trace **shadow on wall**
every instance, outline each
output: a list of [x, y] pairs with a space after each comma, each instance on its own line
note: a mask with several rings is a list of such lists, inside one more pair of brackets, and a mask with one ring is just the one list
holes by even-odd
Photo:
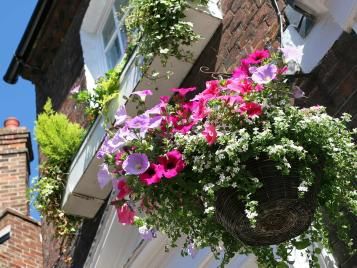
[[[210, 72], [215, 71], [217, 61], [217, 57], [218, 51], [220, 45], [222, 34], [222, 26], [221, 24], [197, 60], [184, 80], [181, 84], [181, 87], [191, 87], [196, 86], [198, 91], [199, 92], [203, 91], [205, 87], [205, 82], [214, 79], [211, 74], [203, 73], [200, 68], [205, 65]], [[192, 96], [197, 94], [197, 91], [192, 94]]]

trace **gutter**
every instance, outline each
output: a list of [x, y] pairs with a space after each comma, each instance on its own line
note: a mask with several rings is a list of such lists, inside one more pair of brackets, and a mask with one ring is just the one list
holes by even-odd
[[17, 82], [19, 74], [21, 70], [23, 65], [25, 64], [38, 36], [46, 18], [52, 5], [56, 1], [50, 0], [39, 0], [37, 3], [32, 15], [23, 35], [14, 55], [3, 78], [6, 83], [13, 84]]

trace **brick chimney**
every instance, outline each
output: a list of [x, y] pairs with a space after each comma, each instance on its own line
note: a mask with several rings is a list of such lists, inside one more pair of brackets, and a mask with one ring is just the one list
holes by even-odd
[[19, 121], [13, 117], [9, 117], [4, 122], [4, 127], [0, 129], [0, 212], [8, 208], [10, 208], [18, 211], [24, 215], [29, 215], [29, 207], [26, 195], [26, 191], [28, 184], [28, 179], [30, 172], [29, 162], [33, 160], [33, 155], [29, 130], [24, 127], [20, 127]]

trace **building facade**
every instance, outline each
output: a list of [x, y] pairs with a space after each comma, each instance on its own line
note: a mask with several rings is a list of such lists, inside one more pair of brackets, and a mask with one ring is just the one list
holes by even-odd
[[43, 267], [42, 241], [41, 232], [41, 224], [29, 216], [29, 205], [26, 193], [30, 171], [29, 168], [29, 162], [33, 159], [30, 135], [29, 131], [23, 127], [19, 127], [19, 123], [15, 118], [10, 118], [3, 123], [5, 127], [0, 129], [0, 227], [0, 268], [21, 267], [25, 267], [32, 268]]
[[[193, 48], [194, 62], [190, 64], [173, 60], [174, 74], [170, 81], [159, 81], [159, 92], [165, 88], [196, 85], [202, 88], [211, 75], [200, 72], [203, 65], [216, 72], [231, 72], [244, 56], [256, 49], [267, 47], [278, 47], [280, 43], [303, 47], [304, 55], [300, 63], [302, 75], [296, 79], [296, 84], [304, 90], [308, 98], [296, 103], [301, 106], [325, 105], [331, 115], [338, 116], [345, 112], [352, 114], [351, 127], [357, 127], [357, 46], [356, 31], [357, 3], [353, 0], [345, 0], [343, 4], [337, 0], [303, 1], [222, 0], [211, 2], [206, 10], [189, 9], [187, 19], [194, 23], [194, 30], [204, 37]], [[68, 115], [71, 120], [87, 125], [83, 112], [68, 96], [71, 89], [79, 86], [90, 89], [94, 87], [94, 81], [121, 59], [126, 41], [120, 29], [121, 20], [114, 16], [117, 7], [122, 2], [111, 0], [92, 0], [52, 1], [40, 0], [5, 77], [6, 82], [14, 83], [19, 75], [35, 84], [37, 113], [40, 113], [47, 98], [51, 98], [56, 109]], [[142, 242], [134, 228], [120, 226], [115, 219], [115, 209], [109, 205], [110, 189], [100, 189], [96, 182], [96, 175], [99, 162], [94, 156], [104, 137], [99, 118], [91, 128], [71, 167], [63, 203], [64, 210], [68, 213], [85, 217], [81, 228], [67, 253], [72, 259], [72, 267], [215, 267], [217, 263], [208, 249], [202, 250], [195, 259], [181, 258], [178, 249], [165, 253], [166, 237], [160, 236], [150, 243]], [[59, 251], [60, 242], [51, 236], [51, 226], [44, 223], [42, 229], [44, 240], [44, 267], [66, 267], [65, 258]], [[121, 91], [126, 93], [155, 86], [144, 79], [130, 60], [123, 75]], [[352, 267], [357, 264], [356, 256], [347, 255], [342, 242], [335, 238], [332, 245], [337, 263], [342, 267]], [[229, 267], [256, 267], [255, 256], [237, 256]], [[322, 254], [320, 262], [323, 267], [334, 267], [334, 261], [327, 255]], [[308, 267], [304, 257], [298, 258], [293, 267]], [[336, 236], [331, 225], [331, 236]], [[113, 31], [107, 31], [107, 27], [114, 27]], [[357, 236], [355, 227], [353, 237]]]

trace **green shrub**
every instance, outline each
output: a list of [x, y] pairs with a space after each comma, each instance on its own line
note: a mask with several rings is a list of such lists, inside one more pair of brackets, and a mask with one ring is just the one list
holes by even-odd
[[44, 107], [44, 112], [39, 115], [35, 125], [35, 136], [41, 151], [45, 158], [40, 166], [40, 178], [37, 178], [29, 192], [32, 201], [34, 205], [46, 219], [47, 222], [51, 222], [55, 228], [55, 235], [60, 236], [67, 236], [73, 234], [77, 229], [80, 223], [80, 218], [68, 215], [61, 209], [62, 195], [65, 189], [68, 171], [73, 157], [76, 153], [81, 143], [84, 136], [84, 129], [78, 124], [70, 122], [66, 115], [53, 111], [51, 100], [49, 98]]
[[70, 122], [65, 114], [58, 113], [53, 110], [51, 101], [49, 98], [44, 107], [44, 112], [39, 115], [35, 125], [35, 136], [41, 151], [47, 159], [47, 161], [57, 163], [68, 163], [77, 151], [80, 145], [84, 135], [84, 129], [78, 124]]

